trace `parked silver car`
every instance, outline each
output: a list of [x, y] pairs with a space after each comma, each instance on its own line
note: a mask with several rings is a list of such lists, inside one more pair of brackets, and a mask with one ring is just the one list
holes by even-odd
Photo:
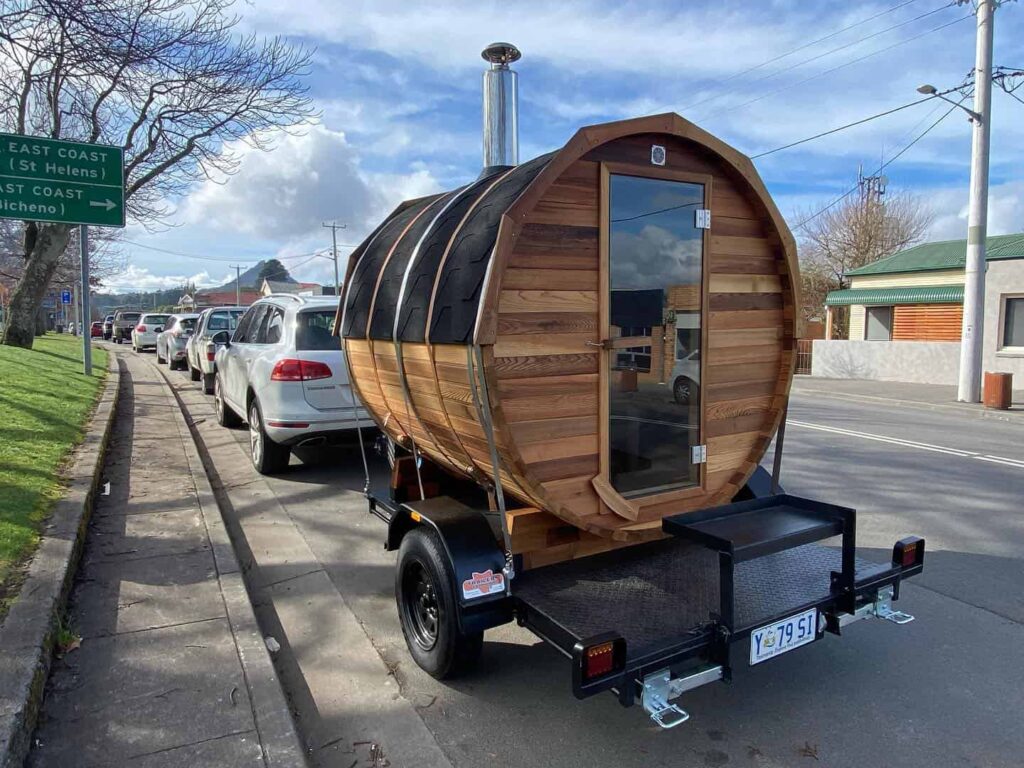
[[234, 427], [244, 420], [249, 424], [251, 460], [258, 471], [267, 475], [286, 469], [292, 447], [332, 442], [359, 426], [374, 426], [368, 415], [354, 397], [339, 340], [331, 334], [339, 300], [331, 297], [305, 297], [285, 294], [269, 296], [254, 303], [244, 314], [229, 341], [225, 331], [221, 337], [226, 343], [216, 352], [215, 401], [219, 424]]
[[188, 339], [193, 333], [198, 315], [193, 313], [169, 315], [166, 325], [166, 329], [159, 334], [156, 341], [156, 355], [158, 363], [166, 362], [171, 370], [186, 367], [185, 350]]
[[186, 358], [192, 381], [202, 381], [204, 394], [214, 394], [214, 376], [216, 372], [215, 352], [223, 343], [219, 344], [213, 340], [218, 333], [226, 332], [230, 335], [235, 329], [246, 308], [237, 306], [223, 306], [204, 309], [199, 315], [195, 331], [188, 341], [186, 347]]
[[157, 348], [157, 338], [168, 326], [171, 315], [164, 313], [143, 313], [140, 318], [137, 325], [131, 329], [130, 336], [133, 351], [140, 352], [149, 347]]

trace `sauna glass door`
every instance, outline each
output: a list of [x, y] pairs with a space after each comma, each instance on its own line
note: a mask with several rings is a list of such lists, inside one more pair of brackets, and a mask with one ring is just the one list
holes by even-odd
[[703, 229], [696, 227], [696, 211], [704, 208], [704, 184], [613, 174], [609, 176], [607, 286], [607, 351], [608, 420], [605, 431], [609, 483], [622, 497], [633, 498], [657, 494], [700, 484], [700, 465], [694, 462], [692, 448], [701, 444], [701, 358]]

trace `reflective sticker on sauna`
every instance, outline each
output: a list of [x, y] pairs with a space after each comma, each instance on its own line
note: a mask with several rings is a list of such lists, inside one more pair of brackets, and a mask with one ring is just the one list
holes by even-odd
[[504, 574], [500, 572], [496, 573], [489, 569], [483, 572], [473, 572], [472, 577], [463, 581], [462, 588], [465, 599], [473, 599], [503, 592], [505, 583]]

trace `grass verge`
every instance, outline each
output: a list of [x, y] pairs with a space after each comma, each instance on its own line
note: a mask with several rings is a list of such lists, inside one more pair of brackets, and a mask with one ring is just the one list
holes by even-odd
[[41, 527], [56, 500], [60, 498], [64, 489], [63, 469], [73, 448], [82, 440], [86, 424], [97, 401], [101, 385], [107, 374], [107, 356], [104, 350], [93, 347], [93, 375], [87, 378], [82, 371], [82, 338], [66, 335], [48, 334], [36, 339], [32, 351], [0, 345], [0, 621], [14, 598], [23, 568], [38, 544]]

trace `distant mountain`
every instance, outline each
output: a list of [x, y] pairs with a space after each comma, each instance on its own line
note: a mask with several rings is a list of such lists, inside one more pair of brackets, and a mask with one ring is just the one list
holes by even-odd
[[[265, 262], [262, 260], [254, 266], [243, 272], [239, 275], [238, 282], [240, 282], [242, 288], [258, 288], [260, 285], [259, 274]], [[218, 290], [231, 289], [235, 288], [236, 284], [236, 280], [232, 279], [218, 287]]]

